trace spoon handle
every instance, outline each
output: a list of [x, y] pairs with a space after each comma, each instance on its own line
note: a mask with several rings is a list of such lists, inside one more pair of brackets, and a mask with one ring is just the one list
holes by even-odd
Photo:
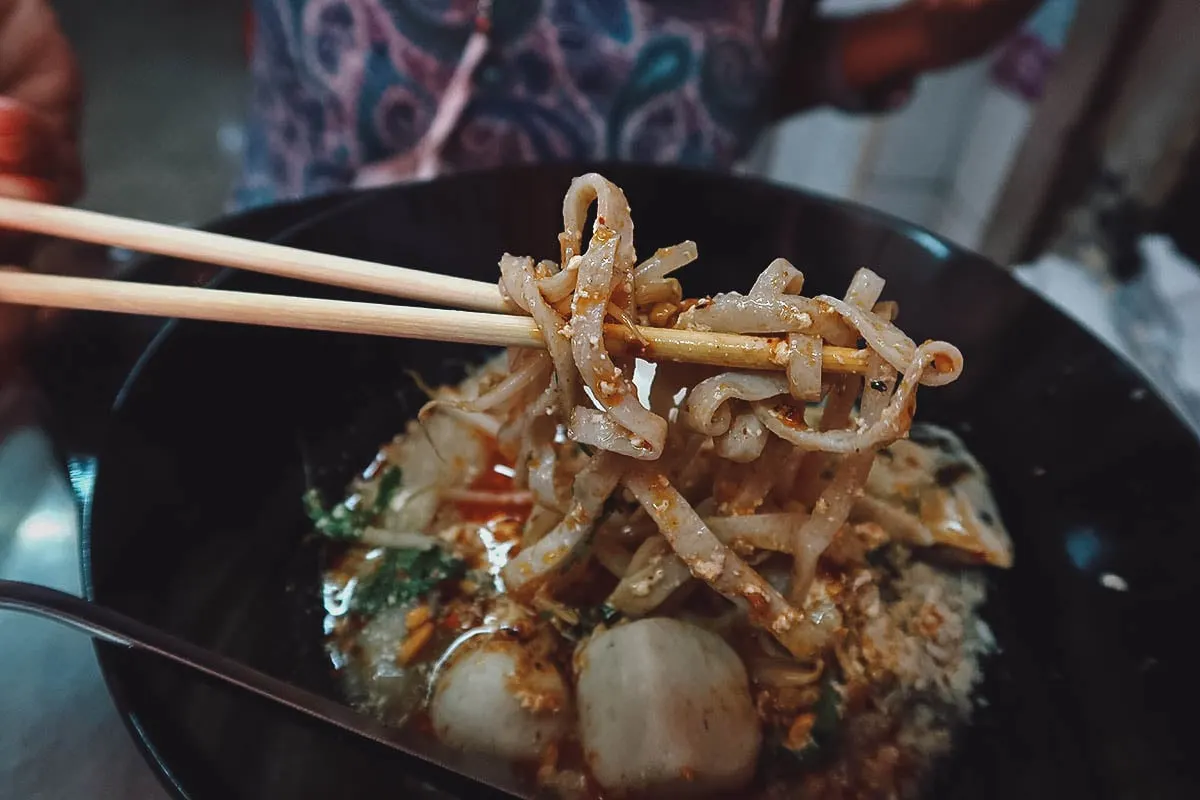
[[113, 610], [51, 588], [23, 582], [0, 580], [0, 609], [11, 609], [54, 621], [106, 642], [149, 652], [347, 731], [396, 750], [411, 761], [414, 774], [445, 790], [466, 796], [512, 796], [528, 798], [533, 795], [506, 766], [472, 757], [468, 768], [463, 755], [425, 741], [405, 741], [402, 732], [387, 726], [338, 702], [280, 680], [212, 651], [138, 621]]

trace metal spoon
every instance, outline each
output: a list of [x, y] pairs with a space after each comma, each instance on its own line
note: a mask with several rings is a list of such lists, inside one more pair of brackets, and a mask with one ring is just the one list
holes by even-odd
[[59, 622], [105, 642], [146, 651], [258, 695], [359, 736], [390, 747], [410, 761], [413, 774], [441, 789], [461, 796], [533, 798], [535, 793], [507, 764], [454, 751], [426, 738], [416, 738], [384, 725], [336, 701], [286, 683], [233, 660], [104, 607], [66, 593], [38, 585], [0, 579], [0, 609], [7, 608]]

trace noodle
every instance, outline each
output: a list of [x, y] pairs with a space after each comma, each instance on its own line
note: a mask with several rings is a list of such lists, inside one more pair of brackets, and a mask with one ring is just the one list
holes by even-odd
[[[500, 293], [538, 326], [546, 351], [512, 350], [454, 388], [432, 391], [415, 424], [388, 447], [343, 505], [314, 518], [318, 530], [351, 543], [349, 562], [332, 571], [341, 615], [358, 594], [365, 622], [343, 658], [360, 666], [365, 696], [384, 709], [397, 697], [425, 696], [438, 737], [532, 762], [546, 788], [580, 787], [595, 779], [613, 796], [646, 791], [649, 797], [746, 789], [763, 737], [800, 755], [816, 743], [815, 720], [853, 694], [861, 708], [888, 709], [888, 723], [850, 728], [857, 742], [825, 776], [860, 774], [852, 759], [911, 750], [910, 739], [962, 721], [984, 647], [971, 632], [983, 591], [965, 574], [928, 571], [913, 555], [934, 546], [972, 564], [1012, 565], [1011, 546], [979, 466], [952, 437], [909, 439], [919, 387], [945, 385], [962, 373], [962, 353], [944, 341], [913, 342], [895, 323], [897, 304], [881, 299], [886, 282], [871, 270], [857, 270], [843, 299], [801, 296], [805, 276], [784, 258], [770, 262], [747, 289], [686, 301], [677, 273], [699, 257], [694, 241], [661, 248], [639, 263], [629, 205], [620, 189], [596, 173], [574, 179], [564, 199], [559, 263], [506, 254], [500, 260]], [[605, 324], [660, 327], [783, 337], [787, 369], [764, 372], [665, 362], [652, 366], [606, 348]], [[709, 726], [672, 721], [679, 708], [699, 708], [721, 685], [731, 690], [710, 735], [722, 737], [675, 765]], [[615, 720], [655, 729], [652, 762], [628, 766], [603, 761], [641, 736], [641, 730], [607, 737], [605, 726]], [[861, 339], [866, 375], [824, 374], [825, 347], [853, 347]], [[949, 686], [945, 716], [905, 716], [928, 685]], [[500, 690], [478, 708], [459, 707], [445, 685], [471, 686], [471, 697]], [[614, 710], [644, 684], [652, 685], [628, 713]], [[406, 582], [392, 587], [385, 580], [398, 568]], [[600, 701], [618, 704], [598, 716], [590, 711]], [[794, 776], [780, 796], [796, 796]], [[583, 230], [593, 205], [596, 224]]]

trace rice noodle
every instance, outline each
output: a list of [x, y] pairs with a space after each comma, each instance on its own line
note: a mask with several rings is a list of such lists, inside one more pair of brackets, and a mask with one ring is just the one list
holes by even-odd
[[689, 240], [670, 247], [659, 248], [654, 254], [636, 267], [633, 273], [635, 290], [638, 294], [638, 304], [642, 305], [645, 301], [641, 298], [641, 289], [648, 284], [662, 282], [673, 272], [696, 260], [698, 253], [695, 242]]
[[602, 536], [598, 530], [592, 546], [592, 553], [596, 560], [600, 564], [615, 577], [619, 579], [625, 576], [628, 572], [634, 555], [621, 543], [610, 536]]
[[606, 453], [599, 453], [576, 475], [571, 508], [558, 525], [542, 538], [506, 564], [502, 571], [502, 577], [511, 591], [520, 592], [537, 582], [562, 565], [592, 529], [601, 510], [621, 479], [620, 464], [616, 456]]
[[[839, 464], [832, 480], [816, 501], [811, 517], [797, 532], [794, 546], [791, 597], [794, 602], [804, 603], [816, 572], [817, 561], [845, 522], [869, 475], [876, 451], [872, 448], [856, 450]], [[903, 385], [888, 402], [887, 395], [894, 388], [895, 372], [878, 354], [873, 354], [868, 365], [868, 389], [862, 401], [862, 415], [868, 431], [887, 424], [884, 416], [894, 412], [899, 398], [911, 415]], [[924, 357], [918, 352], [906, 380], [911, 395], [924, 364]]]
[[798, 295], [803, 288], [804, 280], [804, 275], [785, 259], [777, 258], [770, 263], [756, 279], [749, 292], [749, 297], [759, 300], [765, 300], [776, 299], [785, 294]]
[[779, 396], [788, 392], [787, 378], [779, 374], [726, 372], [700, 382], [689, 392], [681, 410], [682, 419], [691, 429], [709, 436], [720, 436], [728, 431], [732, 422], [732, 414], [728, 406], [729, 400], [758, 401]]
[[736, 488], [729, 498], [720, 498], [719, 507], [723, 514], [740, 515], [754, 513], [764, 502], [784, 473], [783, 466], [790, 458], [795, 449], [784, 440], [772, 437], [766, 444], [762, 456], [754, 462], [740, 467], [735, 478]]
[[673, 551], [670, 544], [661, 536], [656, 535], [647, 539], [634, 554], [622, 579], [605, 602], [618, 611], [634, 617], [645, 616], [653, 611], [664, 602], [678, 589], [692, 579], [689, 569]]
[[729, 599], [741, 599], [749, 604], [751, 621], [768, 631], [796, 658], [806, 658], [819, 650], [827, 635], [818, 624], [788, 603], [780, 593], [715, 536], [695, 511], [664, 477], [645, 465], [629, 469], [622, 481], [656, 523], [663, 536], [693, 575]]
[[859, 268], [852, 278], [846, 293], [845, 302], [852, 306], [864, 309], [872, 309], [878, 301], [886, 282], [878, 275], [869, 269]]
[[822, 662], [797, 663], [788, 659], [764, 657], [752, 660], [747, 664], [747, 670], [753, 683], [757, 685], [764, 685], [779, 688], [803, 687], [812, 685], [820, 680], [824, 671]]
[[[560, 403], [557, 380], [552, 380], [528, 409], [507, 428], [502, 428], [498, 441], [501, 451], [513, 457], [515, 486], [523, 487], [529, 485], [529, 469], [535, 456], [535, 451], [553, 442], [558, 426], [558, 419], [554, 414]], [[510, 439], [516, 441], [516, 447], [511, 446]]]
[[[910, 365], [916, 357], [917, 349], [914, 343], [894, 325], [876, 316], [869, 311], [829, 296], [818, 296], [815, 301], [829, 306], [843, 318], [866, 342], [868, 347], [881, 356], [898, 371], [906, 373]], [[936, 354], [939, 358], [925, 365], [932, 368], [918, 376], [922, 384], [933, 386], [942, 386], [957, 379], [962, 369], [962, 356], [960, 350], [945, 342], [933, 342]]]
[[767, 442], [768, 434], [767, 430], [758, 419], [753, 410], [743, 404], [734, 416], [728, 430], [714, 440], [715, 452], [721, 457], [734, 462], [743, 463], [753, 462], [761, 456]]
[[671, 278], [659, 280], [647, 281], [637, 286], [635, 290], [637, 306], [643, 306], [661, 304], [672, 304], [676, 305], [683, 299], [683, 292], [682, 287], [678, 280]]
[[450, 487], [441, 490], [441, 497], [444, 501], [466, 504], [482, 504], [496, 506], [533, 506], [535, 499], [534, 493], [526, 491], [497, 492], [467, 489], [455, 487]]
[[463, 410], [476, 413], [485, 412], [498, 407], [504, 408], [518, 400], [534, 388], [540, 391], [552, 369], [553, 363], [548, 353], [523, 349], [521, 353], [529, 353], [532, 357], [528, 357], [509, 374], [484, 394], [474, 400], [464, 402], [459, 405]]
[[822, 367], [823, 342], [819, 336], [792, 333], [788, 335], [788, 342], [791, 353], [788, 360], [787, 377], [790, 393], [793, 398], [803, 401], [814, 402], [820, 399], [822, 392]]
[[432, 415], [439, 412], [444, 413], [466, 426], [492, 437], [497, 436], [501, 426], [498, 420], [487, 414], [468, 410], [461, 404], [455, 401], [433, 400], [425, 404], [418, 413], [418, 420], [422, 423], [427, 422]]
[[387, 548], [425, 550], [438, 546], [438, 540], [426, 534], [409, 531], [399, 531], [374, 527], [366, 527], [359, 540], [362, 544], [373, 547], [383, 547]]
[[710, 299], [702, 300], [680, 315], [678, 327], [701, 331], [713, 331], [733, 333], [770, 333], [807, 332], [812, 328], [815, 316], [821, 308], [810, 298], [784, 296], [769, 301], [731, 292], [716, 295]]
[[563, 333], [565, 322], [554, 310], [538, 290], [533, 271], [533, 262], [531, 258], [520, 258], [506, 254], [500, 259], [501, 288], [520, 308], [532, 316], [547, 347], [554, 365], [558, 398], [565, 415], [569, 414], [581, 393], [579, 380], [572, 361], [570, 340]]
[[860, 430], [812, 431], [804, 423], [795, 421], [794, 407], [787, 403], [758, 402], [754, 404], [755, 412], [766, 427], [778, 436], [803, 449], [837, 453], [855, 453], [881, 448], [903, 436], [911, 423], [916, 390], [927, 367], [943, 351], [944, 343], [930, 342], [918, 348], [900, 385], [877, 421]]
[[552, 441], [543, 441], [527, 459], [528, 469], [526, 482], [532, 495], [540, 505], [566, 513], [570, 500], [569, 481], [559, 479], [562, 468], [556, 446]]
[[781, 512], [746, 515], [705, 517], [705, 521], [720, 540], [738, 552], [747, 552], [752, 549], [786, 553], [792, 553], [795, 546], [796, 533], [810, 516], [805, 512]]
[[[820, 627], [802, 615], [818, 559], [855, 506], [876, 451], [907, 434], [919, 385], [948, 383], [961, 372], [962, 354], [945, 342], [916, 344], [892, 323], [896, 306], [879, 302], [885, 281], [869, 269], [856, 271], [844, 299], [800, 296], [805, 276], [784, 258], [770, 262], [745, 293], [731, 292], [687, 302], [672, 274], [698, 256], [692, 241], [661, 249], [640, 264], [636, 260], [633, 225], [624, 193], [600, 176], [591, 173], [573, 181], [564, 201], [559, 265], [508, 256], [501, 260], [501, 291], [535, 320], [547, 344], [548, 357], [513, 363], [512, 371], [474, 401], [459, 402], [460, 410], [503, 411], [529, 401], [552, 367], [553, 375], [533, 403], [501, 428], [502, 447], [517, 450], [513, 481], [540, 511], [523, 550], [505, 568], [505, 581], [515, 589], [538, 582], [560, 568], [594, 528], [602, 506], [622, 480], [662, 535], [651, 537], [632, 514], [601, 528], [604, 565], [621, 579], [613, 596], [632, 613], [647, 613], [686, 581], [682, 567], [727, 597], [749, 601], [753, 619], [795, 653], [810, 652], [822, 638]], [[635, 322], [741, 334], [785, 334], [789, 353], [786, 373], [741, 372], [662, 364], [652, 385], [650, 407], [642, 406], [632, 382], [632, 359], [615, 360], [607, 351], [602, 327], [611, 320], [634, 329]], [[824, 376], [820, 365], [825, 345], [850, 346], [861, 337], [867, 348], [870, 376]], [[791, 553], [790, 603], [730, 549], [730, 543], [746, 554]], [[564, 422], [568, 439], [599, 451], [576, 476], [570, 497], [565, 488], [572, 469], [563, 464], [553, 436]], [[698, 500], [713, 497], [715, 535], [687, 501], [682, 491]], [[596, 218], [586, 250], [582, 248], [588, 209], [595, 203]], [[818, 421], [809, 418], [807, 405], [827, 397]], [[856, 420], [852, 413], [861, 392], [863, 409]], [[565, 510], [548, 532], [546, 522]], [[584, 402], [585, 385], [596, 405]]]
[[594, 201], [598, 207], [593, 233], [606, 228], [620, 240], [615, 271], [619, 276], [631, 278], [636, 257], [634, 247], [634, 228], [627, 199], [619, 187], [596, 173], [590, 173], [573, 179], [563, 202], [563, 232], [559, 235], [561, 255], [560, 263], [569, 265], [572, 257], [579, 254], [587, 212]]
[[[667, 423], [639, 403], [631, 378], [608, 355], [604, 339], [603, 326], [614, 282], [625, 279], [614, 271], [620, 238], [597, 235], [580, 263], [578, 284], [572, 303], [572, 351], [578, 371], [607, 413], [580, 407], [574, 408], [571, 419], [571, 437], [577, 441], [640, 459], [656, 459], [661, 455], [666, 439]], [[622, 429], [628, 434], [617, 435]]]

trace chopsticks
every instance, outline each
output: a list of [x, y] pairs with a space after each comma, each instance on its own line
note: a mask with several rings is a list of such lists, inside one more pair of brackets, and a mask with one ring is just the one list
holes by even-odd
[[[533, 319], [514, 314], [495, 284], [315, 252], [83, 210], [0, 197], [0, 228], [24, 231], [422, 301], [454, 308], [435, 309], [34, 274], [0, 269], [0, 303], [109, 312], [509, 347], [546, 347]], [[613, 353], [739, 369], [778, 370], [786, 368], [791, 351], [785, 339], [611, 324], [605, 326], [606, 347]], [[831, 373], [863, 373], [867, 366], [867, 351], [825, 346], [821, 369]]]
[[177, 258], [378, 293], [456, 308], [508, 313], [512, 311], [502, 299], [496, 284], [248, 240], [226, 235], [125, 218], [91, 211], [0, 197], [0, 227]]
[[[497, 346], [543, 348], [545, 343], [532, 319], [523, 316], [298, 297], [35, 274], [6, 270], [0, 272], [0, 303], [181, 318], [221, 322]], [[753, 336], [610, 324], [605, 326], [605, 341], [611, 353], [640, 355], [650, 360], [677, 361], [740, 369], [779, 370], [786, 368], [790, 351], [785, 339]], [[825, 347], [822, 354], [822, 370], [833, 374], [863, 373], [867, 368], [867, 352], [849, 348]]]

